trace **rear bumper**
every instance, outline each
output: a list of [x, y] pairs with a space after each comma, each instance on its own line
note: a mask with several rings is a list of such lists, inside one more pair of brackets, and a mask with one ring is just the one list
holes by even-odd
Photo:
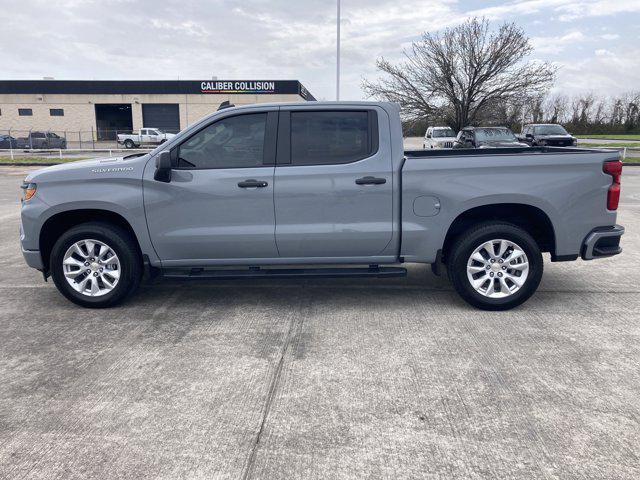
[[620, 225], [614, 225], [605, 227], [597, 227], [589, 233], [584, 241], [582, 249], [582, 258], [585, 260], [591, 260], [597, 258], [609, 257], [621, 253], [620, 240], [625, 231], [624, 227]]
[[28, 250], [22, 249], [22, 253], [27, 265], [38, 270], [43, 271], [43, 264], [41, 255], [39, 250]]

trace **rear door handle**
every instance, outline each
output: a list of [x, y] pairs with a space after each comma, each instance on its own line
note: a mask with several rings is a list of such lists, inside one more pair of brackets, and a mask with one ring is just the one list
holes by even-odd
[[249, 180], [242, 181], [237, 184], [239, 188], [263, 188], [268, 186], [268, 183], [265, 181], [260, 181], [253, 179], [247, 179]]
[[385, 178], [380, 178], [369, 176], [364, 176], [366, 177], [359, 178], [354, 181], [358, 185], [376, 185], [383, 184], [387, 183]]

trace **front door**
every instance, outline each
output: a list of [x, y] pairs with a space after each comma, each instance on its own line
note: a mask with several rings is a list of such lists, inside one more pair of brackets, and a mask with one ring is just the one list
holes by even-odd
[[251, 259], [274, 258], [278, 256], [274, 235], [275, 223], [273, 200], [274, 182], [275, 142], [277, 123], [277, 112], [232, 114], [213, 122], [190, 136], [179, 145], [171, 149], [175, 164], [170, 183], [153, 180], [154, 169], [151, 165], [145, 170], [144, 197], [148, 226], [154, 248], [165, 266], [204, 265], [218, 261], [233, 263], [233, 259], [241, 259], [245, 262]]
[[392, 183], [392, 158], [389, 138], [388, 121], [378, 121], [379, 110], [373, 108], [353, 109], [313, 109], [301, 107], [281, 111], [278, 142], [278, 161], [275, 176], [276, 240], [280, 256], [291, 258], [314, 258], [365, 257], [381, 255], [391, 240], [393, 214]]
[[140, 134], [140, 143], [143, 144], [148, 144], [152, 142], [151, 130], [147, 129], [141, 129]]

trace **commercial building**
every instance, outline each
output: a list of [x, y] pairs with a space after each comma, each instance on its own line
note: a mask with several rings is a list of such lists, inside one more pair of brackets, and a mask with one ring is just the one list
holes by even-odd
[[88, 132], [94, 140], [106, 140], [115, 138], [116, 132], [121, 133], [134, 131], [144, 127], [155, 127], [167, 132], [176, 132], [217, 110], [221, 103], [228, 101], [236, 105], [270, 102], [316, 100], [298, 80], [163, 80], [109, 81], [79, 80], [0, 80], [0, 132], [50, 131], [72, 137], [79, 131], [86, 140]]

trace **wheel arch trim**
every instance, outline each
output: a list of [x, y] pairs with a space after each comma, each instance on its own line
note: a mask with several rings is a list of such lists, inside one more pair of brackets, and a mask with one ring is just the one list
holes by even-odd
[[[506, 198], [501, 198], [500, 201], [492, 196], [493, 201], [487, 202], [483, 202], [481, 198], [476, 199], [472, 202], [468, 202], [463, 205], [456, 214], [451, 216], [443, 235], [441, 248], [444, 252], [456, 235], [456, 227], [459, 223], [463, 222], [466, 217], [473, 217], [474, 212], [481, 212], [486, 209], [495, 208], [503, 211], [512, 209], [511, 215], [519, 210], [529, 210], [536, 215], [545, 225], [547, 232], [551, 236], [550, 241], [549, 250], [553, 255], [557, 247], [559, 224], [552, 219], [557, 218], [557, 216], [554, 209], [544, 208], [548, 206], [544, 202], [514, 201], [513, 196], [511, 195]], [[509, 222], [509, 216], [502, 218], [498, 215], [495, 217], [490, 217], [477, 219], [472, 223], [477, 223], [491, 220]], [[528, 231], [535, 237], [526, 227], [515, 223], [518, 226]], [[540, 240], [536, 237], [536, 241]]]
[[122, 206], [109, 202], [95, 201], [91, 202], [82, 202], [81, 206], [76, 202], [57, 205], [46, 210], [40, 218], [40, 228], [38, 232], [38, 243], [43, 266], [47, 270], [49, 251], [45, 248], [53, 245], [43, 244], [43, 241], [50, 241], [43, 236], [56, 220], [60, 220], [66, 217], [71, 217], [75, 214], [80, 217], [77, 222], [69, 221], [63, 223], [64, 229], [60, 228], [60, 233], [75, 225], [91, 221], [106, 221], [118, 219], [116, 223], [126, 227], [136, 241], [142, 255], [146, 255], [152, 263], [160, 262], [151, 244], [144, 217], [138, 220]]

